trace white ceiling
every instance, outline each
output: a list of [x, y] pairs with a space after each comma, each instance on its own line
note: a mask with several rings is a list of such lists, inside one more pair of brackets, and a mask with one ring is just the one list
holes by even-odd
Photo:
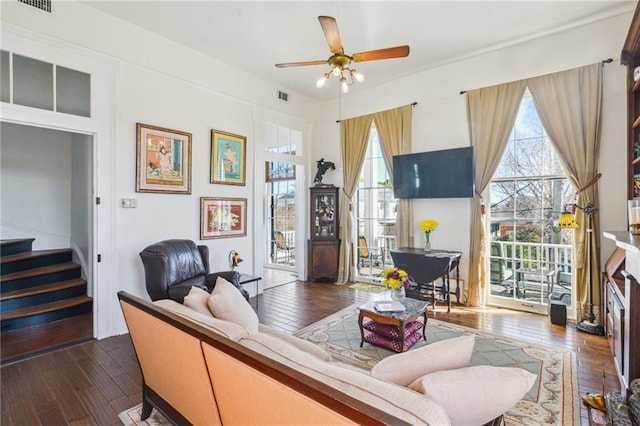
[[118, 18], [125, 20], [273, 83], [285, 90], [293, 90], [317, 99], [329, 99], [337, 95], [337, 83], [334, 78], [322, 89], [316, 88], [315, 83], [330, 67], [324, 65], [279, 69], [275, 67], [276, 63], [327, 59], [331, 54], [317, 19], [320, 14], [336, 17], [345, 54], [406, 44], [410, 46], [410, 55], [406, 58], [354, 63], [353, 67], [366, 76], [366, 80], [351, 87], [351, 91], [383, 84], [397, 77], [409, 75], [443, 64], [607, 17], [633, 10], [637, 0], [493, 1], [355, 1], [350, 2], [304, 1], [155, 1], [141, 0], [113, 1], [85, 0], [88, 4]]

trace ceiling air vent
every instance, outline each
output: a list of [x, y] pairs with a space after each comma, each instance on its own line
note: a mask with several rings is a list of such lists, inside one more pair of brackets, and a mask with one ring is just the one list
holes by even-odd
[[51, 13], [51, 0], [17, 0], [20, 2], [34, 7], [47, 12]]
[[278, 90], [278, 99], [279, 99], [284, 102], [288, 102], [289, 96], [289, 94], [280, 90]]

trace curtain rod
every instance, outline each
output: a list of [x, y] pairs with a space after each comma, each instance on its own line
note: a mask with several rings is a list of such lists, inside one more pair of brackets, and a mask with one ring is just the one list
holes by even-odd
[[[607, 58], [609, 59], [602, 60], [601, 62], [604, 66], [604, 64], [608, 64], [613, 62], [613, 59], [611, 58]], [[464, 91], [460, 91], [459, 94], [462, 95], [468, 92], [466, 91], [468, 90], [462, 90]]]
[[[415, 101], [410, 104], [410, 105], [414, 107], [419, 103], [416, 101]], [[336, 120], [336, 123], [339, 123], [343, 120]]]

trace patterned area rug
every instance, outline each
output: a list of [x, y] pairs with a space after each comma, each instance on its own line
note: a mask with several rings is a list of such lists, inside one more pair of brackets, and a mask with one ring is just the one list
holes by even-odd
[[163, 415], [158, 412], [157, 410], [153, 409], [149, 418], [144, 421], [140, 420], [142, 408], [142, 404], [133, 407], [120, 413], [118, 417], [125, 426], [169, 426], [173, 424], [165, 419]]
[[381, 285], [365, 283], [360, 282], [356, 282], [356, 283], [349, 286], [349, 288], [366, 291], [367, 292], [375, 293], [379, 293], [384, 291], [388, 289], [385, 286]]
[[[471, 365], [491, 365], [523, 368], [537, 375], [539, 379], [523, 399], [505, 414], [505, 425], [580, 425], [580, 410], [574, 352], [482, 332], [477, 330], [440, 321], [430, 318], [426, 327], [427, 343], [422, 338], [413, 348], [468, 333], [477, 334]], [[363, 368], [370, 369], [380, 360], [393, 354], [391, 351], [366, 343], [360, 348], [360, 333], [357, 322], [358, 312], [355, 304], [299, 331], [296, 336], [306, 339], [324, 348], [337, 360]]]

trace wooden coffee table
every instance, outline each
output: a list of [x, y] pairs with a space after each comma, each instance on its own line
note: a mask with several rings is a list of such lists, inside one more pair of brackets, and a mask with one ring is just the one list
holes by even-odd
[[376, 323], [382, 325], [389, 325], [398, 327], [399, 340], [402, 344], [403, 352], [407, 337], [405, 334], [406, 326], [422, 317], [422, 337], [426, 341], [426, 327], [428, 316], [428, 309], [431, 304], [430, 302], [409, 298], [405, 298], [403, 304], [406, 310], [398, 312], [381, 312], [375, 309], [375, 302], [379, 300], [370, 301], [358, 307], [359, 312], [358, 323], [361, 335], [361, 340], [360, 347], [362, 347], [365, 340], [364, 318], [367, 318]]

